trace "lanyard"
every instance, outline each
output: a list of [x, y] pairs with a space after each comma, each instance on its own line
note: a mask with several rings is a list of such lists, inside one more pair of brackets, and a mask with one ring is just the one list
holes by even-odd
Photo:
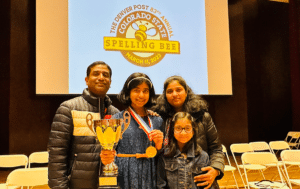
[[171, 120], [173, 118], [169, 118], [168, 120], [167, 118], [166, 125], [166, 133], [164, 141], [164, 146], [167, 146], [169, 143], [169, 135]]
[[149, 124], [149, 127], [142, 118], [130, 107], [128, 107], [128, 111], [135, 120], [139, 125], [142, 130], [147, 134], [147, 135], [149, 139], [149, 133], [153, 130], [152, 123], [151, 118], [150, 120], [149, 116], [147, 116]]

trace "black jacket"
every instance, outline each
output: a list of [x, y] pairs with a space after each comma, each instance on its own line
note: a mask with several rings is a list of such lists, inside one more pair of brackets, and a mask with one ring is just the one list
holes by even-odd
[[[81, 96], [71, 99], [62, 103], [55, 114], [51, 128], [48, 145], [49, 155], [48, 178], [48, 184], [50, 188], [60, 189], [75, 188], [92, 188], [97, 189], [99, 180], [100, 152], [100, 146], [94, 135], [86, 125], [85, 115], [89, 112], [99, 113], [99, 101], [97, 98], [90, 95], [86, 88]], [[105, 106], [106, 110], [105, 115], [112, 115], [120, 111], [111, 105], [111, 101], [107, 95], [105, 98]], [[72, 117], [72, 112], [76, 113]], [[97, 114], [93, 114], [95, 119]], [[77, 124], [74, 124], [75, 119]]]
[[212, 119], [212, 118], [208, 112], [204, 112], [203, 116], [201, 116], [194, 114], [193, 117], [196, 118], [196, 122], [198, 126], [197, 141], [202, 149], [208, 153], [211, 162], [210, 166], [220, 171], [220, 175], [216, 177], [216, 181], [222, 178], [224, 174], [224, 168], [225, 164], [224, 159], [224, 154], [222, 150], [222, 146], [218, 135], [216, 127]]

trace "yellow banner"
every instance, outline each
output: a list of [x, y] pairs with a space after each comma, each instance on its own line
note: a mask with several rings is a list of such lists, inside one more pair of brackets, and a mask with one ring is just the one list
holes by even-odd
[[104, 48], [105, 50], [116, 51], [129, 51], [138, 52], [165, 53], [180, 54], [180, 43], [177, 41], [172, 41], [156, 40], [152, 40], [138, 41], [137, 39], [133, 38], [128, 38], [108, 37], [104, 37]]

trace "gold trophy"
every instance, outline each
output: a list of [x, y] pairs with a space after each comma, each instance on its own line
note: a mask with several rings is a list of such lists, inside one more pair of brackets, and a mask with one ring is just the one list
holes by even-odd
[[[130, 116], [129, 112], [125, 111], [123, 115], [124, 119], [107, 119], [93, 120], [93, 118], [92, 114], [87, 114], [86, 118], [86, 122], [91, 131], [93, 132], [99, 141], [102, 150], [114, 150], [122, 136], [128, 127], [130, 123]], [[117, 184], [118, 169], [117, 165], [113, 162], [111, 163], [103, 166], [99, 179], [99, 188], [120, 188]], [[122, 124], [124, 124], [123, 131], [122, 130]]]

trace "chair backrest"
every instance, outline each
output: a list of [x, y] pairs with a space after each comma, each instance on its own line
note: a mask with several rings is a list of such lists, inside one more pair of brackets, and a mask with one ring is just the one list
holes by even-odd
[[290, 149], [290, 148], [287, 142], [285, 141], [271, 141], [270, 140], [269, 145], [272, 151], [273, 150], [285, 150]]
[[288, 142], [289, 146], [294, 146], [292, 147], [297, 146], [299, 145], [300, 133], [299, 131], [290, 131], [289, 133], [288, 131], [287, 137], [286, 135], [285, 141]]
[[251, 146], [249, 145], [251, 144], [245, 143], [234, 143], [236, 144], [231, 144], [230, 149], [232, 153], [232, 155], [236, 164], [237, 168], [239, 164], [238, 163], [237, 159], [235, 155], [235, 153], [242, 153], [249, 152], [253, 152], [253, 150]]
[[278, 151], [283, 150], [289, 150], [290, 148], [289, 144], [285, 141], [270, 141], [269, 144], [271, 151], [275, 154], [276, 154], [274, 150]]
[[28, 163], [28, 157], [25, 155], [19, 154], [17, 155], [0, 155], [0, 167], [10, 168], [13, 167], [24, 166], [24, 168], [26, 168]]
[[30, 169], [30, 164], [33, 163], [48, 163], [49, 153], [46, 151], [42, 151], [44, 152], [33, 152], [32, 155], [31, 153], [29, 157], [29, 161], [28, 165]]
[[245, 143], [238, 143], [234, 144], [231, 144], [230, 148], [232, 153], [242, 153], [249, 152], [253, 152], [253, 150], [251, 146], [249, 145], [251, 144]]
[[222, 144], [222, 149], [223, 153], [227, 153], [227, 151], [226, 147]]
[[252, 164], [263, 165], [267, 164], [278, 163], [277, 157], [273, 153], [269, 152], [247, 152], [243, 154], [242, 155], [242, 162], [245, 164]]
[[289, 133], [288, 131], [287, 137], [286, 135], [285, 141], [287, 141], [287, 142], [291, 140], [292, 139], [298, 139], [300, 136], [300, 132], [298, 131], [290, 131]]
[[268, 143], [262, 141], [260, 142], [251, 142], [249, 143], [253, 150], [256, 151], [266, 151], [271, 152], [271, 150], [268, 144]]
[[8, 175], [6, 183], [6, 186], [33, 186], [46, 185], [48, 182], [48, 168], [36, 168], [26, 169], [20, 168], [22, 169], [17, 169], [13, 171]]
[[300, 150], [283, 150], [281, 153], [281, 159], [285, 162], [300, 162]]

